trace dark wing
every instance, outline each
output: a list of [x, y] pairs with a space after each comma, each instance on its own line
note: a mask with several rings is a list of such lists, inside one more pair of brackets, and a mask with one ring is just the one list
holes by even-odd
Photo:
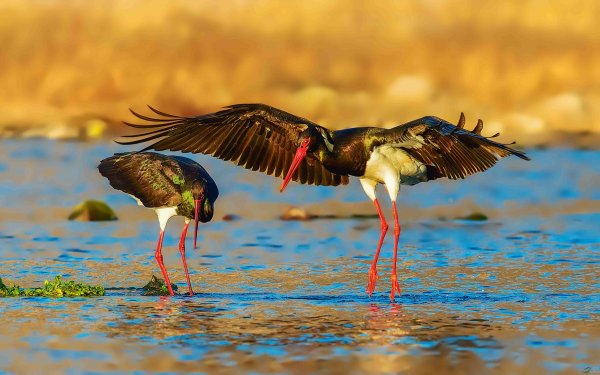
[[531, 160], [522, 152], [511, 148], [506, 144], [496, 142], [489, 139], [498, 136], [485, 137], [480, 134], [484, 124], [480, 119], [472, 132], [464, 129], [464, 115], [462, 114], [457, 126], [436, 117], [430, 116], [413, 121], [388, 130], [385, 134], [386, 141], [398, 146], [420, 161], [428, 166], [428, 178], [433, 179], [446, 176], [451, 179], [459, 179], [478, 172], [484, 171], [492, 166], [501, 158], [511, 155], [515, 155], [524, 160]]
[[153, 208], [164, 207], [171, 207], [179, 205], [182, 201], [180, 188], [178, 184], [179, 178], [174, 176], [182, 176], [181, 168], [176, 161], [162, 155], [154, 153], [119, 153], [101, 161], [98, 167], [100, 173], [109, 180], [110, 185], [114, 188], [134, 196], [140, 200], [145, 207]]
[[[297, 146], [300, 134], [309, 127], [315, 127], [322, 134], [329, 131], [310, 121], [269, 106], [261, 104], [236, 104], [217, 112], [195, 117], [182, 117], [166, 114], [150, 107], [150, 109], [163, 118], [151, 118], [132, 111], [135, 116], [152, 124], [143, 125], [124, 123], [132, 127], [153, 130], [125, 137], [140, 137], [133, 141], [117, 142], [128, 145], [161, 139], [143, 149], [166, 150], [208, 154], [224, 160], [228, 160], [247, 169], [258, 171], [277, 177], [283, 177], [291, 165]], [[328, 171], [316, 157], [308, 154], [291, 179], [304, 184], [335, 186], [348, 183], [348, 177]]]

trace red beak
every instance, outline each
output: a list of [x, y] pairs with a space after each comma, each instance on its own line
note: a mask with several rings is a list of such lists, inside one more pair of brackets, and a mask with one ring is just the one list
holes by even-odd
[[308, 146], [302, 147], [302, 146], [297, 149], [297, 150], [291, 165], [285, 177], [280, 189], [280, 192], [284, 192], [283, 191], [291, 179], [294, 173], [297, 169], [304, 158], [305, 158]]
[[199, 219], [199, 210], [200, 200], [194, 200], [194, 204], [195, 218], [194, 217], [195, 222], [194, 239], [194, 249], [196, 249], [198, 225]]

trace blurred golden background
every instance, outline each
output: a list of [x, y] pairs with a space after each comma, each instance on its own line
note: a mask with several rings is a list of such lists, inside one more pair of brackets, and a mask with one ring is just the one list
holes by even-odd
[[435, 115], [455, 122], [463, 110], [471, 127], [482, 117], [489, 133], [503, 131], [503, 140], [517, 139], [520, 144], [571, 144], [575, 142], [594, 147], [600, 128], [600, 4], [597, 0], [461, 1], [439, 0], [399, 1], [245, 1], [183, 1], [49, 1], [5, 0], [0, 3], [0, 132], [6, 136], [91, 137], [124, 133], [118, 121], [131, 118], [127, 108], [143, 111], [146, 103], [170, 113], [192, 115], [217, 110], [221, 106], [242, 102], [265, 102], [333, 128], [370, 125], [389, 127], [425, 115]]

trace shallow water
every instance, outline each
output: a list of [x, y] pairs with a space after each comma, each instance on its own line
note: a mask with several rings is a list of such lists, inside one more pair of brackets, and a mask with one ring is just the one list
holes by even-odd
[[[320, 214], [373, 214], [356, 180], [341, 189], [292, 185], [285, 195], [277, 193], [278, 181], [208, 157], [192, 156], [209, 169], [221, 189], [214, 221], [199, 228], [199, 249], [194, 251], [188, 238], [188, 263], [196, 296], [141, 297], [139, 288], [154, 274], [160, 274], [153, 257], [158, 226], [153, 213], [137, 206], [129, 196], [112, 190], [94, 168], [100, 159], [125, 148], [110, 144], [61, 143], [36, 140], [0, 142], [0, 265], [0, 277], [28, 288], [58, 275], [107, 287], [107, 296], [97, 298], [57, 299], [36, 298], [0, 299], [0, 372], [36, 373], [98, 371], [305, 373], [309, 372], [348, 373], [600, 373], [600, 204], [600, 153], [592, 151], [568, 150], [531, 151], [532, 163], [508, 159], [487, 172], [459, 182], [437, 181], [402, 189], [399, 204], [403, 228], [399, 257], [399, 276], [403, 293], [396, 304], [389, 304], [391, 236], [386, 240], [380, 260], [378, 289], [371, 299], [364, 294], [367, 272], [379, 234], [378, 218], [323, 219], [304, 222], [281, 222], [277, 216], [290, 205], [303, 205]], [[65, 220], [70, 208], [87, 197], [105, 200], [115, 208], [120, 221], [101, 223], [71, 222]], [[170, 221], [163, 251], [171, 279], [183, 293], [187, 288], [176, 248], [182, 219]], [[491, 216], [485, 223], [453, 220], [475, 208]], [[243, 219], [229, 222], [219, 219], [232, 212]]]

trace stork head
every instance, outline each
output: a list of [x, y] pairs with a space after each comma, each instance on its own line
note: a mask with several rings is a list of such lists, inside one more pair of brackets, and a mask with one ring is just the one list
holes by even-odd
[[282, 184], [280, 188], [280, 192], [283, 192], [286, 187], [296, 171], [306, 156], [308, 152], [313, 152], [316, 148], [319, 142], [320, 136], [312, 127], [309, 127], [301, 133], [298, 139], [296, 146], [297, 147], [295, 155], [286, 175]]
[[205, 223], [210, 221], [212, 219], [214, 212], [214, 203], [218, 196], [218, 190], [213, 182], [211, 183], [195, 181], [192, 187], [192, 193], [194, 200], [194, 226], [195, 224], [194, 233], [194, 248], [196, 248], [197, 239], [198, 223], [201, 222]]

